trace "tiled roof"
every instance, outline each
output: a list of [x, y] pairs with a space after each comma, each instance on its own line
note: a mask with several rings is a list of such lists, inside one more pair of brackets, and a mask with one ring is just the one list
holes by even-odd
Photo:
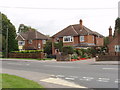
[[94, 35], [102, 37], [104, 36], [100, 34], [91, 30], [84, 26], [83, 26], [81, 30], [80, 28], [80, 24], [76, 24], [74, 25], [70, 25], [66, 28], [62, 30], [51, 37], [59, 37], [68, 36], [72, 36], [85, 35]]
[[36, 39], [49, 39], [49, 38], [36, 30], [30, 30], [24, 33], [20, 33], [20, 35], [26, 40], [28, 40], [33, 39], [31, 40]]

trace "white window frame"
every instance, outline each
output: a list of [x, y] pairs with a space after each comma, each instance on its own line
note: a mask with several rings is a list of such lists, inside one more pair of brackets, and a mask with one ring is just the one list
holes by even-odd
[[93, 41], [94, 43], [94, 38], [96, 37], [92, 36]]
[[[18, 45], [20, 46], [24, 46], [25, 45], [25, 41], [18, 41]], [[21, 44], [20, 45], [20, 43], [21, 43]]]
[[80, 36], [80, 42], [84, 42], [85, 40], [84, 36]]
[[40, 49], [41, 48], [41, 44], [39, 42], [38, 44], [38, 48]]
[[[64, 36], [63, 38], [63, 42], [73, 42], [74, 40], [73, 36]], [[65, 38], [70, 38], [69, 41], [65, 41]]]
[[42, 40], [42, 43], [45, 44], [46, 44], [46, 40]]
[[27, 41], [29, 42], [27, 43], [32, 44], [33, 41], [31, 39]]
[[120, 52], [120, 45], [115, 45], [115, 52]]

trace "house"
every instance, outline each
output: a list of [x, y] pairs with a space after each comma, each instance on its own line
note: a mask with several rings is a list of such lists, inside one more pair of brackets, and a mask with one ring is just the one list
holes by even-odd
[[118, 29], [115, 29], [114, 31], [114, 35], [112, 35], [112, 28], [110, 26], [109, 31], [109, 38], [108, 51], [109, 55], [114, 56], [120, 56], [120, 32], [119, 34]]
[[[95, 46], [100, 47], [98, 46], [103, 46], [104, 41], [103, 40], [104, 36], [98, 33], [91, 30], [85, 26], [83, 25], [83, 21], [81, 20], [80, 19], [79, 23], [80, 24], [70, 25], [64, 29], [52, 36], [53, 42], [57, 42], [62, 41], [64, 46], [69, 45], [73, 46], [77, 48], [86, 48]], [[54, 50], [54, 46], [53, 49], [53, 54], [55, 53]]]
[[45, 43], [46, 45], [46, 42], [49, 38], [36, 30], [32, 30], [30, 29], [29, 31], [22, 33], [24, 32], [19, 33], [16, 38], [18, 41], [19, 50], [42, 50], [44, 46]]

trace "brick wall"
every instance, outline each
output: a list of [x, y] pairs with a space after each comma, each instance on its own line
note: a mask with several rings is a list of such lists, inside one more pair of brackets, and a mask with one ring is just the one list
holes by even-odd
[[29, 47], [33, 47], [35, 49], [39, 50], [38, 45], [40, 42], [40, 49], [43, 49], [43, 45], [42, 40], [32, 40], [32, 44], [31, 45], [27, 39], [25, 42], [24, 50], [25, 49]]
[[40, 52], [42, 53], [9, 53], [9, 58], [30, 58], [37, 59], [35, 58], [43, 59], [44, 57], [44, 53]]

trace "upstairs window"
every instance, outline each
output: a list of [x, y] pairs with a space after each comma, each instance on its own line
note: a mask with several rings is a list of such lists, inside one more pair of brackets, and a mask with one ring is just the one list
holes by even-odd
[[28, 43], [31, 44], [32, 44], [32, 40], [29, 40]]
[[46, 44], [46, 40], [42, 40], [42, 43], [45, 44]]
[[39, 42], [38, 44], [38, 48], [40, 49], [41, 48], [41, 44]]
[[120, 45], [115, 45], [115, 52], [120, 52]]
[[73, 42], [73, 37], [71, 36], [64, 36], [63, 38], [63, 42]]
[[80, 42], [84, 42], [84, 36], [80, 36]]
[[20, 46], [24, 46], [25, 45], [25, 41], [18, 41], [18, 45]]

